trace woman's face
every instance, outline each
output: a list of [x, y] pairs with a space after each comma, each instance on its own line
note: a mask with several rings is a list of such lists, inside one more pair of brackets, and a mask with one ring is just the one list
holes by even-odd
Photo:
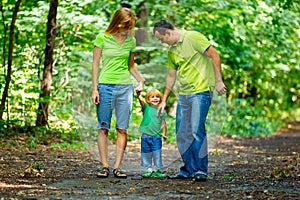
[[130, 21], [128, 21], [126, 22], [121, 23], [118, 25], [119, 29], [119, 33], [121, 33], [121, 35], [128, 35], [129, 31], [133, 29], [132, 25], [131, 27]]

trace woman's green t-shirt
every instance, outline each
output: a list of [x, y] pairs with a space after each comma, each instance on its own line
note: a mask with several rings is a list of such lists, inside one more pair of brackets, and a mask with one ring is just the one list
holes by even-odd
[[136, 41], [134, 37], [128, 37], [122, 45], [117, 42], [112, 35], [104, 33], [100, 33], [96, 38], [94, 45], [98, 47], [102, 50], [101, 57], [102, 62], [101, 65], [101, 69], [99, 77], [99, 83], [112, 84], [132, 84], [131, 76], [128, 67], [128, 63], [130, 52], [136, 52]]

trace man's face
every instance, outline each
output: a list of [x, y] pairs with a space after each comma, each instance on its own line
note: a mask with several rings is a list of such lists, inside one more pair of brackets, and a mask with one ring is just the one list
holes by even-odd
[[158, 31], [155, 31], [155, 36], [159, 41], [160, 39], [161, 43], [165, 43], [169, 45], [171, 45], [175, 43], [172, 41], [171, 32], [167, 30], [165, 35], [160, 34]]

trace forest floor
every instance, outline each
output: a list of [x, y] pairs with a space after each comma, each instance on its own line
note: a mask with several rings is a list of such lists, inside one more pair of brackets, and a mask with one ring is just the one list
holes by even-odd
[[[129, 142], [127, 148], [123, 162], [123, 167], [127, 172], [129, 178], [120, 180], [113, 177], [111, 172], [109, 179], [98, 179], [95, 174], [100, 165], [96, 143], [90, 143], [89, 148], [85, 150], [54, 149], [47, 146], [38, 146], [34, 149], [18, 148], [0, 148], [0, 199], [112, 199], [159, 199], [163, 200], [208, 199], [300, 199], [300, 129], [299, 124], [291, 124], [288, 128], [277, 131], [274, 135], [266, 137], [243, 138], [217, 135], [209, 136], [209, 174], [207, 182], [196, 182], [191, 179], [184, 180], [156, 179], [141, 179], [140, 174], [140, 158], [139, 141]], [[163, 149], [163, 161], [166, 168], [164, 172], [170, 175], [177, 173], [179, 168], [182, 164], [176, 145], [164, 144]], [[115, 147], [111, 143], [110, 148], [109, 163], [113, 166]], [[24, 139], [20, 136], [16, 140], [19, 146]], [[0, 141], [2, 143], [7, 141]]]

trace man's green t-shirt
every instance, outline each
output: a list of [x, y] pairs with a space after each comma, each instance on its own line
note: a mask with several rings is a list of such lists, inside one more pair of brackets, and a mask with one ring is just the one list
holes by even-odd
[[167, 114], [165, 111], [159, 116], [161, 117], [157, 117], [157, 108], [154, 107], [149, 105], [150, 104], [145, 103], [144, 105], [143, 112], [143, 118], [139, 128], [139, 132], [144, 133], [149, 135], [154, 136], [161, 138], [162, 128], [162, 120], [166, 119], [167, 118]]
[[99, 82], [107, 84], [132, 84], [130, 73], [128, 69], [128, 63], [130, 52], [136, 52], [136, 41], [134, 37], [128, 37], [122, 45], [117, 42], [112, 35], [104, 33], [100, 33], [96, 38], [94, 45], [98, 47], [102, 50], [101, 57], [102, 62], [101, 65], [101, 69], [99, 77]]
[[168, 67], [177, 70], [179, 84], [180, 82], [179, 94], [187, 95], [202, 92], [209, 90], [209, 87], [215, 87], [215, 79], [213, 66], [210, 58], [204, 54], [206, 50], [210, 45], [210, 44], [206, 37], [202, 34], [198, 32], [194, 31], [188, 31], [182, 30], [181, 36], [177, 44], [174, 45], [169, 48], [168, 57]]

